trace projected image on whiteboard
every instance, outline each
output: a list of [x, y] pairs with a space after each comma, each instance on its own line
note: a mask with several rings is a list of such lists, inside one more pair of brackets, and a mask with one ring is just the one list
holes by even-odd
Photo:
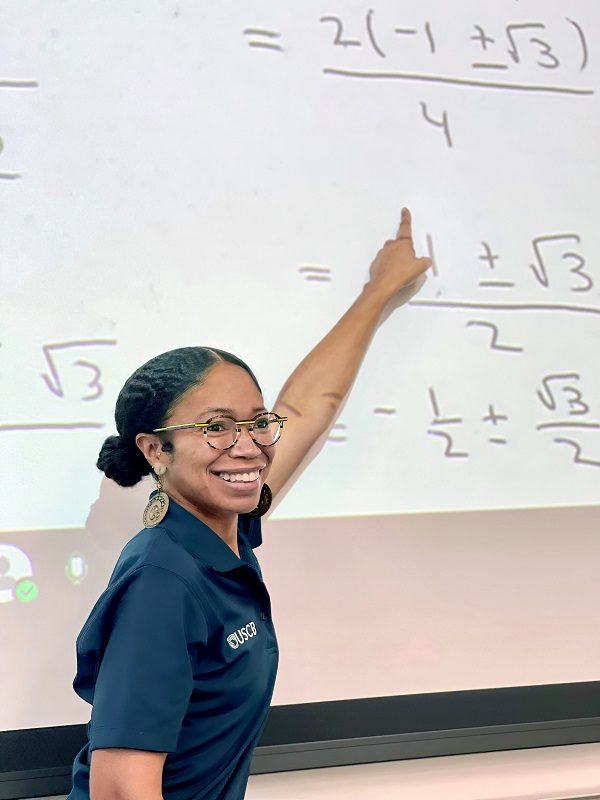
[[276, 704], [594, 679], [598, 657], [592, 610], [599, 604], [597, 526], [600, 492], [600, 261], [598, 119], [600, 8], [596, 0], [573, 0], [572, 5], [534, 0], [413, 4], [327, 5], [302, 2], [202, 4], [166, 0], [161, 3], [48, 1], [31, 5], [5, 0], [9, 9], [0, 32], [0, 213], [0, 454], [0, 631], [11, 658], [0, 658], [0, 725], [11, 728], [85, 723], [90, 709], [71, 691], [77, 634], [106, 585], [122, 547], [138, 532], [153, 480], [122, 490], [95, 469], [101, 443], [115, 432], [114, 403], [126, 379], [151, 357], [179, 346], [206, 345], [236, 353], [256, 372], [269, 410], [295, 365], [321, 340], [362, 291], [375, 253], [397, 229], [402, 205], [413, 212], [415, 251], [433, 260], [422, 290], [381, 322], [350, 395], [265, 524], [259, 559], [272, 599], [282, 656]]

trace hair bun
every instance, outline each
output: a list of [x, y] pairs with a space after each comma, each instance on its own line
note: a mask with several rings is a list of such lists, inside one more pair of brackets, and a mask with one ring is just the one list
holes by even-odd
[[150, 473], [151, 469], [148, 463], [139, 449], [135, 444], [131, 445], [121, 437], [117, 435], [108, 437], [104, 442], [101, 448], [96, 465], [108, 478], [113, 480], [122, 487], [129, 487], [135, 485], [146, 475]]

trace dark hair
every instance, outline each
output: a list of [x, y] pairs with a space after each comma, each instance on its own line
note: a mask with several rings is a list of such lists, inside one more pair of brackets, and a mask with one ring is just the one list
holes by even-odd
[[109, 437], [104, 441], [96, 465], [106, 476], [122, 486], [133, 486], [151, 472], [151, 468], [135, 441], [137, 434], [162, 427], [180, 398], [191, 388], [201, 383], [209, 371], [218, 363], [226, 362], [244, 368], [261, 392], [256, 377], [247, 365], [233, 354], [217, 349], [197, 346], [180, 348], [158, 355], [147, 362], [130, 376], [119, 393], [115, 409], [115, 419], [118, 435]]

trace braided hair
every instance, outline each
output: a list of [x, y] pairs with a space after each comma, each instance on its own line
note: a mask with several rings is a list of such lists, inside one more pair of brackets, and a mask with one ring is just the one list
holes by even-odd
[[115, 419], [118, 435], [108, 437], [103, 443], [96, 466], [120, 486], [133, 486], [151, 472], [151, 468], [136, 443], [136, 434], [152, 432], [155, 428], [162, 427], [180, 399], [189, 389], [200, 384], [216, 364], [226, 362], [243, 368], [250, 376], [260, 391], [260, 387], [254, 374], [244, 362], [233, 354], [218, 349], [195, 346], [175, 349], [154, 357], [134, 372], [125, 383], [118, 396], [115, 411]]

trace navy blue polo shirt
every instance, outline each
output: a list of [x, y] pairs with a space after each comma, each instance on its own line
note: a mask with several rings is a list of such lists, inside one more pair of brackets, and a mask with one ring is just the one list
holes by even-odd
[[167, 516], [157, 528], [141, 530], [123, 549], [108, 585], [94, 607], [77, 640], [77, 674], [74, 681], [75, 692], [92, 705], [87, 744], [77, 756], [73, 767], [73, 787], [68, 800], [88, 800], [90, 752], [101, 748], [125, 748], [168, 753], [164, 767], [162, 792], [165, 800], [237, 800], [244, 796], [252, 754], [266, 721], [276, 675], [278, 652], [269, 599], [253, 549], [262, 543], [260, 521], [241, 515], [238, 528], [239, 558], [209, 527], [171, 500]]

